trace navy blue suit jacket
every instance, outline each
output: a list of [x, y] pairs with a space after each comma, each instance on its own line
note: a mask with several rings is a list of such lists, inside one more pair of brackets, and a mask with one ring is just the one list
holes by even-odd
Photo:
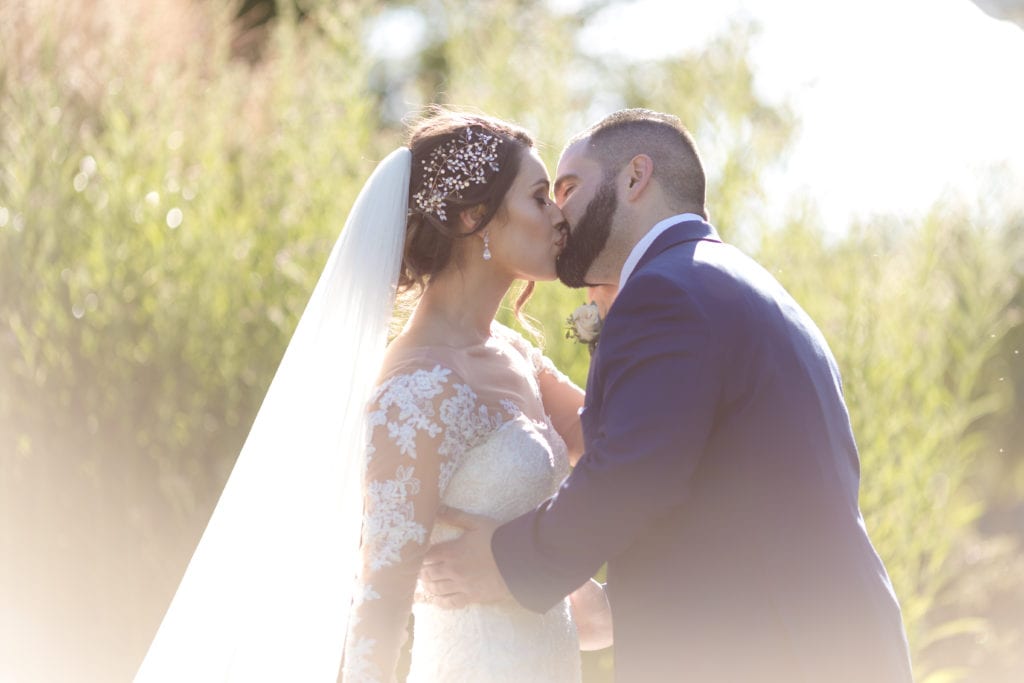
[[617, 680], [623, 683], [649, 681], [906, 683], [912, 679], [901, 614], [884, 566], [870, 543], [858, 507], [859, 461], [835, 360], [816, 325], [769, 273], [736, 249], [720, 242], [714, 228], [700, 220], [669, 227], [648, 249], [608, 313], [591, 366], [582, 421], [586, 452], [552, 500], [499, 528], [492, 541], [493, 554], [512, 593], [525, 607], [544, 612], [608, 563], [607, 589], [613, 612]]

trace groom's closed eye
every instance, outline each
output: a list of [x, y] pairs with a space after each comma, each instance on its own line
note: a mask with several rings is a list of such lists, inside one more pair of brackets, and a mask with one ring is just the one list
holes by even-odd
[[564, 201], [568, 196], [576, 187], [577, 176], [569, 174], [561, 177], [556, 182], [554, 188], [554, 195], [557, 203], [558, 202]]

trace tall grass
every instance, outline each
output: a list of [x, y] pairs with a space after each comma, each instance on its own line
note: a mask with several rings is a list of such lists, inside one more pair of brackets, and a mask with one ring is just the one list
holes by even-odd
[[232, 14], [216, 4], [95, 2], [79, 4], [4, 3], [2, 25], [17, 27], [3, 44], [0, 102], [0, 204], [7, 219], [0, 229], [0, 467], [4, 549], [0, 678], [19, 680], [126, 680], [142, 653], [211, 509], [297, 318], [362, 179], [386, 150], [375, 122], [374, 101], [365, 88], [369, 63], [349, 36], [360, 35], [370, 7], [349, 2], [346, 11], [302, 26], [282, 20], [269, 39], [266, 60], [254, 66], [232, 58]]
[[995, 448], [991, 438], [977, 427], [985, 417], [1009, 411], [1014, 398], [1007, 384], [985, 371], [1008, 332], [1021, 321], [1014, 299], [1018, 285], [1012, 269], [1024, 255], [1024, 243], [1010, 225], [975, 225], [967, 207], [938, 206], [924, 220], [911, 224], [886, 218], [855, 226], [838, 244], [826, 244], [821, 235], [797, 221], [786, 229], [764, 235], [758, 255], [820, 324], [832, 347], [844, 376], [844, 389], [861, 455], [861, 505], [870, 535], [884, 560], [899, 596], [913, 651], [916, 675], [920, 681], [950, 680], [967, 661], [952, 662], [946, 655], [951, 646], [966, 652], [973, 641], [983, 640], [987, 627], [980, 613], [952, 613], [945, 608], [954, 597], [953, 586], [972, 579], [956, 560], [985, 502], [969, 484], [982, 456]]

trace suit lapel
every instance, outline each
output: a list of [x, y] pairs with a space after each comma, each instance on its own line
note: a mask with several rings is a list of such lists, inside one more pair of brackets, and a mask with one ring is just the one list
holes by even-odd
[[[684, 221], [670, 227], [657, 237], [640, 259], [633, 271], [633, 275], [654, 257], [672, 247], [682, 243], [700, 240], [715, 242], [722, 242], [714, 227], [703, 221]], [[599, 395], [596, 384], [601, 351], [599, 343], [597, 348], [591, 359], [587, 382], [587, 400], [585, 404], [587, 409], [591, 409], [590, 398]]]
[[654, 257], [672, 247], [682, 243], [700, 240], [715, 242], [721, 242], [716, 230], [709, 223], [702, 221], [684, 221], [668, 228], [651, 244], [639, 261], [633, 271], [633, 275]]

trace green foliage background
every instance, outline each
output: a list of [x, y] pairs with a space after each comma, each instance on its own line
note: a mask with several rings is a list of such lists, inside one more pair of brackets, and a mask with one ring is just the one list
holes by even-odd
[[[919, 681], [1017, 681], [1024, 673], [1022, 657], [1024, 486], [1021, 446], [1024, 327], [1024, 222], [997, 193], [966, 204], [938, 204], [923, 218], [876, 217], [842, 231], [826, 230], [807, 197], [783, 219], [765, 219], [763, 177], [782, 169], [800, 114], [759, 95], [749, 54], [757, 27], [735, 24], [700, 52], [643, 63], [616, 63], [582, 51], [574, 38], [608, 2], [586, 2], [576, 14], [559, 13], [544, 2], [497, 0], [470, 5], [449, 0], [280, 4], [271, 19], [216, 2], [91, 0], [66, 4], [33, 0], [0, 5], [0, 507], [0, 681], [111, 681], [131, 678], [195, 545], [350, 203], [375, 162], [402, 141], [402, 118], [430, 102], [453, 102], [517, 121], [533, 130], [551, 169], [567, 136], [619, 106], [646, 106], [678, 114], [700, 144], [710, 173], [710, 211], [719, 230], [774, 272], [821, 326], [839, 361], [862, 458], [861, 502], [867, 524], [901, 599]], [[544, 329], [548, 355], [582, 385], [586, 378], [587, 353], [562, 339], [562, 320], [583, 298], [557, 284], [540, 284], [527, 310]], [[586, 655], [587, 681], [610, 681], [612, 651]], [[395, 52], [391, 28], [410, 19], [423, 30], [421, 41]]]

